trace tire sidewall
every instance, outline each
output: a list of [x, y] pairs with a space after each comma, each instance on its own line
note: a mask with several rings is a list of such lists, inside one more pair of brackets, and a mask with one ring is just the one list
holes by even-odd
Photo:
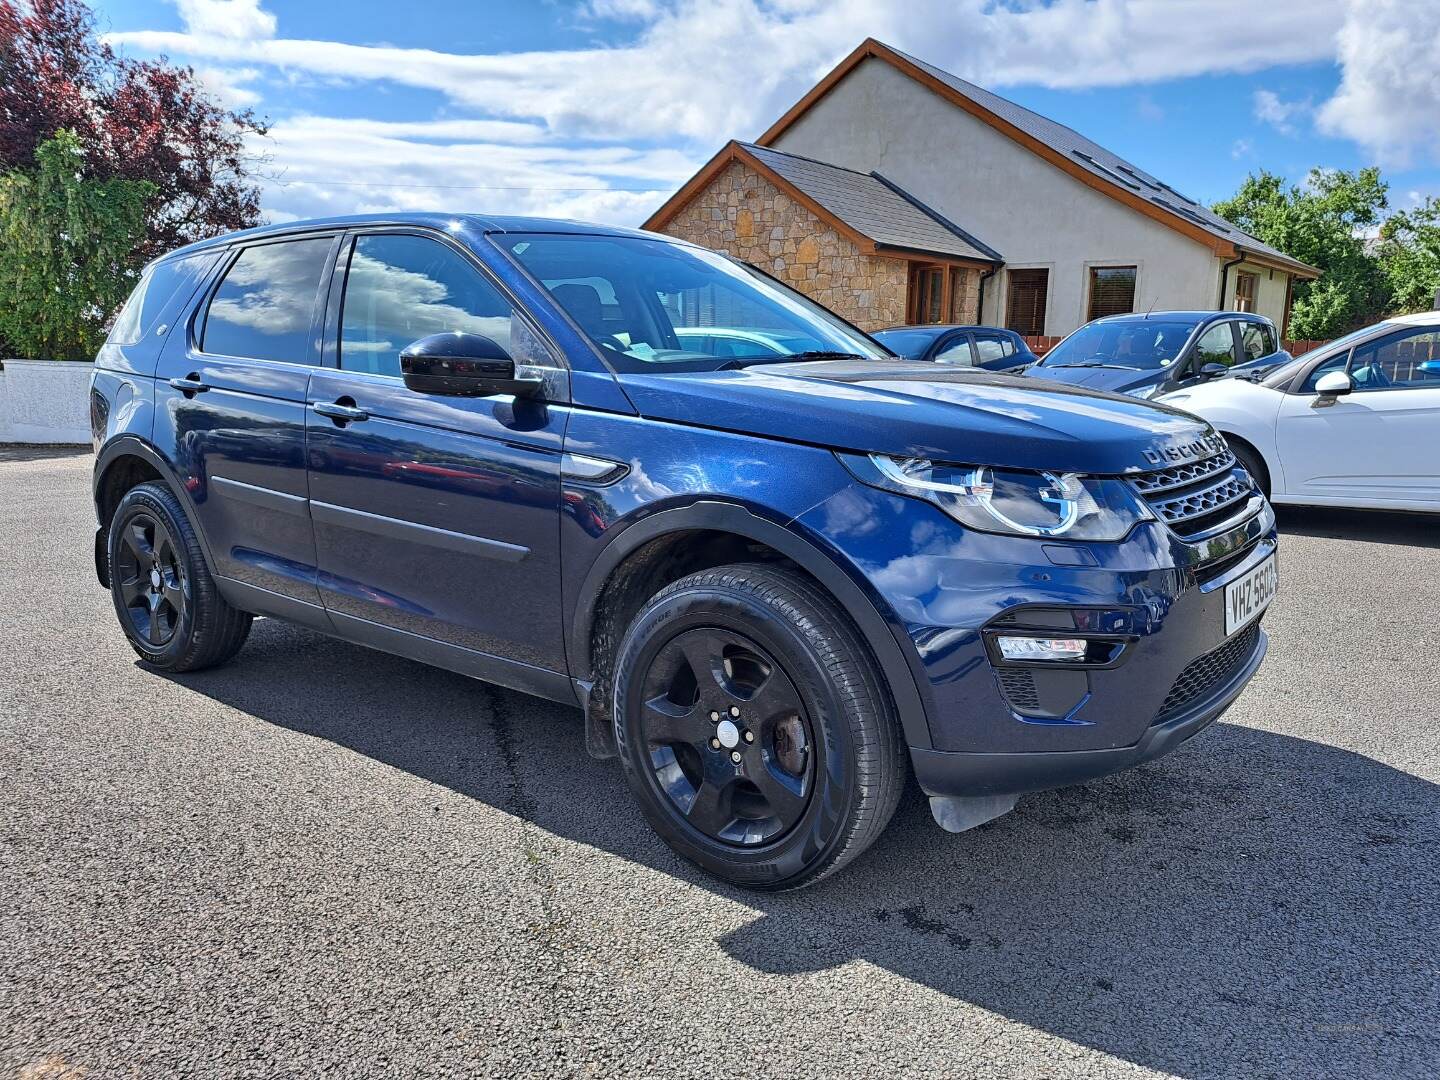
[[[142, 660], [161, 668], [174, 664], [185, 654], [194, 630], [196, 614], [195, 589], [195, 568], [191, 565], [188, 522], [147, 484], [132, 489], [121, 500], [111, 521], [107, 541], [112, 600], [117, 617], [128, 640]], [[163, 647], [156, 649], [138, 636], [132, 625], [121, 595], [118, 568], [123, 530], [130, 519], [142, 511], [160, 520], [170, 533], [180, 571], [184, 605], [173, 635]]]
[[[628, 782], [651, 826], [679, 853], [719, 877], [754, 888], [782, 888], [824, 862], [848, 837], [859, 794], [855, 736], [814, 643], [756, 598], [736, 589], [697, 585], [673, 592], [648, 606], [627, 631], [615, 670], [614, 723], [617, 748]], [[780, 665], [796, 688], [805, 707], [815, 751], [812, 795], [801, 820], [778, 840], [749, 848], [711, 839], [686, 822], [656, 782], [639, 725], [643, 677], [658, 652], [679, 633], [702, 628], [726, 629], [748, 636]]]

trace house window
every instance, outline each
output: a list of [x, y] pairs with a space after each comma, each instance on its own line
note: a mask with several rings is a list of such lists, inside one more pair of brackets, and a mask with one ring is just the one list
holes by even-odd
[[912, 324], [943, 324], [946, 320], [946, 277], [945, 268], [938, 266], [923, 265], [911, 267], [908, 297], [908, 321]]
[[1008, 288], [1006, 304], [1006, 327], [1023, 335], [1044, 335], [1048, 288], [1048, 269], [1017, 269], [1008, 271]]
[[1088, 319], [1092, 320], [1107, 316], [1132, 312], [1134, 308], [1137, 266], [1117, 266], [1113, 267], [1093, 267], [1090, 271], [1090, 283]]
[[1248, 272], [1238, 272], [1236, 278], [1235, 304], [1234, 309], [1240, 312], [1254, 312], [1259, 278], [1259, 274]]

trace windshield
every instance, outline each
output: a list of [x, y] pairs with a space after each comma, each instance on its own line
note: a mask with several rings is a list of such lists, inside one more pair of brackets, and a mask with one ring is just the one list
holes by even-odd
[[1081, 327], [1052, 349], [1040, 362], [1043, 367], [1113, 367], [1138, 370], [1160, 370], [1175, 362], [1194, 329], [1194, 323], [1170, 322], [1146, 320], [1094, 322]]
[[923, 355], [939, 335], [938, 331], [904, 329], [906, 330], [884, 330], [876, 332], [873, 336], [879, 341], [898, 355], [914, 359]]
[[531, 273], [589, 337], [617, 372], [697, 371], [838, 356], [888, 360], [886, 352], [859, 331], [791, 289], [715, 252], [658, 239], [578, 234], [502, 234], [494, 239]]
[[1306, 367], [1319, 359], [1348, 351], [1351, 346], [1358, 340], [1385, 330], [1393, 324], [1382, 322], [1358, 329], [1329, 342], [1268, 373], [1261, 382], [1265, 387], [1278, 388], [1285, 386], [1302, 367]]

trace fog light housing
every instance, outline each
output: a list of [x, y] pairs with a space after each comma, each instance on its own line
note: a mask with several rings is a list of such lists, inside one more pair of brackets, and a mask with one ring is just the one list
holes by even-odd
[[1009, 661], [1052, 662], [1084, 662], [1087, 652], [1087, 640], [1077, 638], [1059, 638], [1005, 635], [995, 638], [1003, 659]]

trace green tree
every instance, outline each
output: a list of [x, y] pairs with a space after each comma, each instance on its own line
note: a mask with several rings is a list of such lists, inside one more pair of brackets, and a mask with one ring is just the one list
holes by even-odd
[[1303, 186], [1287, 185], [1281, 177], [1266, 171], [1248, 177], [1235, 196], [1214, 206], [1215, 212], [1266, 243], [1323, 271], [1319, 280], [1296, 284], [1288, 335], [1303, 338], [1329, 338], [1387, 314], [1391, 303], [1391, 286], [1377, 259], [1367, 248], [1366, 236], [1374, 233], [1388, 206], [1388, 187], [1373, 166], [1355, 172], [1313, 169]]
[[147, 181], [84, 179], [82, 146], [74, 133], [64, 129], [37, 147], [35, 169], [0, 176], [0, 339], [23, 357], [50, 359], [91, 359], [103, 340], [106, 325], [133, 286], [138, 268], [135, 252], [144, 233], [147, 202], [154, 190]]
[[1440, 199], [1428, 198], [1424, 204], [1410, 211], [1397, 211], [1381, 226], [1378, 258], [1391, 295], [1392, 312], [1409, 312], [1433, 309], [1440, 284]]

